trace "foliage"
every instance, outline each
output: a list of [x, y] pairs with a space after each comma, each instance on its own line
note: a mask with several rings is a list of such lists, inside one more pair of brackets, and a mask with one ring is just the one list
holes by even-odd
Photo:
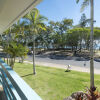
[[[89, 4], [90, 0], [84, 0], [81, 6], [81, 13]], [[78, 4], [80, 0], [76, 0], [76, 1]]]
[[[15, 23], [12, 27], [5, 31], [2, 37], [4, 38], [2, 40], [5, 45], [6, 41], [7, 41], [8, 44], [10, 41], [17, 40], [15, 41], [24, 45], [28, 45], [32, 47], [33, 47], [33, 43], [35, 43], [35, 48], [41, 49], [41, 48], [45, 50], [51, 49], [55, 50], [58, 49], [66, 49], [70, 47], [75, 51], [76, 50], [80, 50], [80, 52], [82, 48], [89, 50], [90, 46], [89, 47], [90, 41], [90, 29], [91, 28], [87, 27], [87, 23], [91, 22], [87, 19], [85, 14], [83, 13], [80, 20], [78, 25], [74, 26], [73, 25], [73, 21], [72, 19], [68, 19], [66, 18], [61, 21], [55, 21], [57, 22], [51, 21], [50, 21], [46, 24], [45, 25], [45, 21], [47, 21], [47, 18], [41, 15], [40, 14], [38, 10], [39, 9], [34, 8], [31, 12], [25, 15], [22, 19]], [[95, 45], [97, 45], [97, 41], [99, 41], [100, 37], [100, 29], [99, 27], [95, 27], [97, 28], [94, 28], [94, 37]], [[84, 0], [84, 2], [88, 2], [86, 1]], [[79, 0], [76, 1], [79, 2]]]
[[88, 88], [87, 89], [87, 94], [88, 100], [99, 100], [100, 98], [100, 92], [97, 90], [94, 91]]
[[66, 46], [66, 33], [68, 30], [69, 29], [72, 27], [73, 21], [72, 19], [65, 19], [60, 22], [55, 22], [51, 21], [50, 20], [49, 25], [52, 29], [51, 35], [52, 39], [51, 37], [52, 41], [52, 47], [55, 49], [65, 48]]
[[47, 18], [41, 15], [40, 14], [38, 9], [34, 8], [31, 12], [25, 15], [24, 18], [29, 21], [29, 26], [31, 33], [30, 31], [31, 34], [30, 35], [32, 36], [32, 40], [33, 44], [32, 47], [33, 51], [32, 49], [33, 53], [33, 74], [35, 75], [36, 74], [35, 67], [35, 42], [36, 36], [41, 28], [41, 30], [47, 30], [45, 28], [45, 24], [42, 22], [45, 20], [47, 20]]
[[[71, 94], [73, 95], [69, 96], [73, 99], [76, 100], [100, 100], [100, 92], [98, 90], [97, 91], [95, 87], [93, 91], [93, 87], [92, 89], [89, 89], [87, 86], [86, 92], [76, 92]], [[68, 99], [69, 97], [63, 100], [70, 100]]]
[[41, 15], [40, 14], [38, 9], [34, 8], [33, 10], [24, 16], [24, 19], [27, 19], [25, 20], [29, 22], [29, 27], [33, 33], [31, 34], [35, 33], [34, 34], [38, 33], [38, 30], [41, 29], [45, 30], [45, 24], [43, 23], [46, 19], [47, 21], [47, 18]]
[[91, 21], [85, 17], [87, 16], [83, 13], [82, 15], [79, 23], [81, 28], [82, 28], [86, 27], [89, 22]]
[[15, 58], [13, 57], [19, 57], [26, 56], [28, 51], [27, 47], [26, 47], [21, 44], [19, 44], [15, 42], [11, 42], [8, 47], [6, 47], [5, 46], [4, 51], [11, 55], [11, 57]]
[[16, 56], [17, 57], [21, 57], [22, 58], [26, 56], [28, 52], [28, 48], [27, 47], [22, 45], [23, 44], [19, 44], [15, 41], [11, 42], [10, 43], [8, 46], [4, 46], [3, 48], [4, 52], [5, 52], [10, 55], [11, 59], [11, 63], [10, 64], [12, 68], [13, 68], [15, 61]]
[[[26, 63], [21, 64], [19, 63], [15, 63], [15, 65], [14, 69], [31, 87], [32, 88], [38, 93], [43, 100], [62, 100], [66, 97], [70, 95], [74, 92], [79, 91], [84, 91], [84, 89], [87, 85], [89, 88], [89, 74], [87, 73], [72, 71], [67, 73], [66, 74], [65, 69], [51, 68], [50, 67], [36, 66], [36, 69], [38, 74], [35, 76], [33, 76], [32, 72], [33, 74], [32, 68], [33, 70], [32, 64]], [[95, 83], [98, 88], [99, 91], [100, 89], [100, 75], [95, 75]]]
[[[57, 50], [63, 49], [63, 50], [67, 49], [72, 48], [73, 51], [77, 51], [77, 50], [81, 52], [82, 47], [83, 48], [89, 50], [90, 48], [89, 43], [90, 45], [90, 29], [91, 28], [87, 27], [88, 20], [85, 15], [86, 14], [83, 14], [78, 25], [79, 26], [73, 26], [73, 21], [72, 19], [68, 19], [66, 18], [60, 21], [55, 21], [57, 22], [52, 21], [48, 21], [46, 24], [45, 21], [47, 21], [47, 18], [41, 15], [40, 14], [38, 10], [39, 9], [34, 8], [31, 12], [27, 14], [17, 22], [10, 28], [4, 32], [4, 33], [1, 37], [2, 42], [1, 45], [7, 47], [13, 41], [14, 41], [18, 44], [22, 44], [24, 46], [29, 44], [29, 46], [33, 47], [35, 51], [35, 48], [40, 49], [47, 50], [52, 49], [54, 50], [59, 49]], [[94, 30], [94, 39], [95, 45], [97, 45], [97, 41], [99, 41], [100, 37], [100, 29], [99, 27], [95, 27]], [[87, 2], [87, 0], [84, 0], [84, 2]], [[79, 2], [79, 0], [76, 1]]]

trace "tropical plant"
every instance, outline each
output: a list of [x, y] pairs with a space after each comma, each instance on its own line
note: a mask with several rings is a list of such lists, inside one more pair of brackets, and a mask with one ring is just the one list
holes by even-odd
[[86, 95], [88, 99], [89, 100], [100, 100], [100, 92], [94, 88], [94, 91], [88, 88], [86, 90]]
[[9, 46], [7, 46], [3, 47], [4, 52], [5, 52], [9, 54], [10, 54], [11, 58], [10, 66], [13, 68], [14, 66], [16, 56], [17, 57], [21, 57], [23, 61], [23, 56], [26, 56], [28, 51], [28, 48], [27, 47], [22, 45], [23, 44], [19, 44], [15, 41], [11, 41], [13, 42], [10, 42]]
[[53, 29], [52, 34], [53, 32], [52, 37], [52, 42], [54, 48], [55, 46], [55, 49], [64, 49], [65, 48], [67, 43], [66, 42], [66, 33], [68, 30], [68, 29], [72, 28], [72, 26], [73, 20], [71, 19], [63, 19], [63, 20], [59, 22], [57, 21], [58, 22], [50, 21], [49, 24]]
[[75, 48], [75, 52], [77, 50], [78, 44], [80, 38], [78, 37], [82, 35], [81, 30], [80, 28], [76, 28], [74, 29], [70, 29], [67, 33], [67, 37], [66, 35], [67, 41], [67, 45], [72, 47], [72, 52]]
[[26, 18], [28, 20], [30, 29], [31, 33], [30, 31], [32, 38], [33, 36], [32, 40], [33, 38], [33, 47], [32, 45], [33, 51], [33, 74], [35, 75], [36, 74], [35, 61], [35, 37], [39, 30], [40, 29], [46, 30], [45, 29], [45, 24], [43, 23], [46, 19], [47, 21], [47, 18], [41, 15], [40, 14], [38, 9], [34, 8], [31, 12], [24, 16], [24, 18]]
[[[84, 0], [82, 4], [81, 11], [83, 11], [85, 7], [89, 5], [90, 2], [91, 7], [90, 5], [91, 9], [91, 12], [90, 10], [91, 14], [91, 19], [90, 17], [91, 21], [91, 28], [90, 41], [90, 87], [91, 89], [95, 87], [94, 84], [94, 60], [93, 62], [94, 58], [93, 53], [94, 55], [93, 50], [93, 34], [94, 20], [94, 0]], [[76, 0], [77, 4], [80, 0]]]
[[87, 16], [83, 13], [81, 17], [80, 22], [79, 21], [80, 27], [82, 27], [83, 28], [87, 26], [88, 20], [86, 17]]

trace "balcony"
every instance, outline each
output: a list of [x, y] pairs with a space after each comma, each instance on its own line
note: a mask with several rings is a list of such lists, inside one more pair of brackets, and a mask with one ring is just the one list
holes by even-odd
[[42, 100], [36, 93], [33, 89], [32, 91], [32, 87], [31, 89], [30, 87], [18, 74], [14, 71], [13, 71], [11, 67], [7, 65], [4, 61], [0, 59], [0, 100]]

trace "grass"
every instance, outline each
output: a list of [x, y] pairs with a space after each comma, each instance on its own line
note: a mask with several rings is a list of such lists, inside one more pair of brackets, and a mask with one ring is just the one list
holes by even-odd
[[[63, 69], [52, 68], [40, 66], [36, 66], [37, 75], [33, 76], [32, 73], [32, 64], [28, 64], [24, 63], [25, 64], [16, 63], [14, 69], [32, 88], [40, 95], [43, 100], [64, 100], [62, 99], [68, 96], [73, 92], [78, 91], [84, 91], [85, 87], [88, 86], [89, 88], [89, 77], [90, 77], [88, 73], [76, 72], [77, 71], [65, 72], [65, 70]], [[99, 90], [100, 90], [100, 75], [95, 75], [95, 83]]]

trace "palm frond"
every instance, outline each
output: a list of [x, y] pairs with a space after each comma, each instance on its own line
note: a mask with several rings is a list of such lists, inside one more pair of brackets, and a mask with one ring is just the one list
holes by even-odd
[[[85, 8], [89, 5], [90, 0], [84, 0], [81, 6], [81, 12], [83, 12]], [[76, 3], [79, 3], [80, 0], [76, 0]]]
[[35, 21], [39, 15], [39, 10], [35, 8], [33, 10], [33, 15]]
[[40, 15], [39, 15], [37, 19], [37, 20], [41, 22], [48, 21], [48, 18], [44, 16]]
[[81, 12], [85, 10], [84, 9], [89, 5], [90, 0], [84, 0], [84, 2], [82, 4], [81, 8]]
[[76, 3], [80, 2], [78, 1], [80, 0], [76, 0]]

